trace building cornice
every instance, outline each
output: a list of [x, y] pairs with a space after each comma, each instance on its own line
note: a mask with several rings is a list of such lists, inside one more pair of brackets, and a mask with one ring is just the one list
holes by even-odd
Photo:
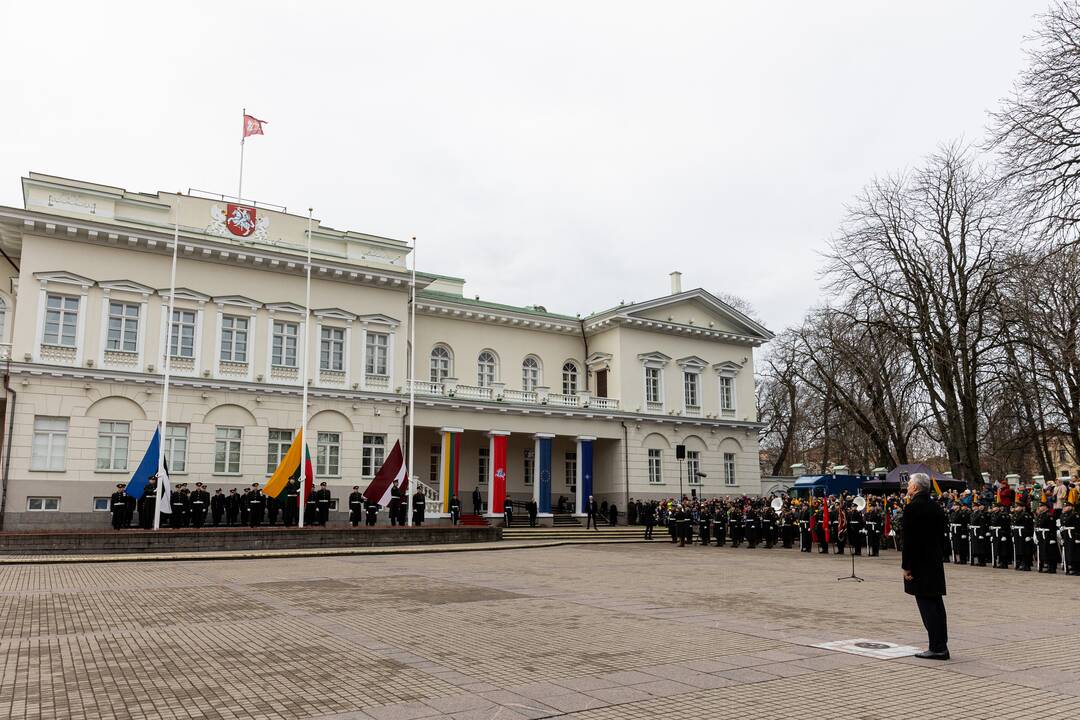
[[529, 314], [465, 304], [457, 304], [450, 300], [436, 300], [419, 297], [415, 300], [417, 313], [422, 315], [489, 324], [496, 324], [530, 330], [563, 334], [576, 334], [581, 332], [578, 322], [554, 318], [533, 316]]

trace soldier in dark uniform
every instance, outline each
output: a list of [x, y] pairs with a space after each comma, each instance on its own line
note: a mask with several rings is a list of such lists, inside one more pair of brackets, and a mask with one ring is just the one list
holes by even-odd
[[866, 536], [865, 522], [863, 512], [853, 508], [846, 511], [847, 515], [847, 530], [848, 540], [853, 549], [853, 554], [860, 556], [862, 555], [862, 549], [865, 544]]
[[1034, 519], [1024, 505], [1016, 504], [1013, 508], [1011, 528], [1011, 536], [1013, 543], [1013, 556], [1015, 560], [1015, 569], [1019, 571], [1031, 571], [1035, 548], [1034, 537]]
[[305, 494], [305, 502], [303, 519], [305, 526], [310, 527], [318, 524], [318, 516], [317, 493], [313, 488], [312, 491]]
[[829, 538], [825, 521], [825, 504], [829, 501], [823, 497], [821, 502], [815, 510], [814, 523], [819, 549], [819, 554], [828, 554], [829, 550]]
[[691, 519], [689, 510], [683, 505], [679, 505], [675, 513], [676, 534], [679, 539], [679, 547], [685, 547], [686, 543], [686, 538], [689, 531], [690, 523]]
[[239, 509], [240, 513], [240, 523], [245, 526], [249, 524], [249, 513], [250, 509], [249, 500], [249, 490], [245, 487], [240, 496], [240, 505]]
[[711, 542], [710, 533], [711, 511], [705, 506], [699, 508], [698, 521], [698, 530], [701, 543], [703, 547], [709, 546]]
[[292, 527], [298, 524], [300, 505], [299, 501], [300, 495], [300, 484], [299, 480], [294, 478], [288, 481], [283, 491], [284, 500], [281, 506], [281, 511], [283, 524], [287, 527]]
[[656, 521], [656, 513], [655, 509], [651, 503], [644, 503], [638, 513], [638, 519], [644, 527], [644, 539], [650, 540], [653, 539], [653, 532]]
[[421, 489], [417, 488], [412, 498], [413, 524], [418, 527], [422, 526], [425, 518], [426, 504], [426, 498]]
[[529, 518], [529, 525], [531, 529], [537, 527], [538, 509], [538, 505], [534, 498], [530, 498], [526, 504], [526, 508]]
[[716, 543], [718, 547], [722, 547], [726, 544], [727, 526], [727, 508], [726, 503], [721, 502], [714, 512], [713, 534], [716, 539]]
[[277, 525], [278, 516], [282, 506], [282, 495], [279, 493], [278, 497], [265, 496], [265, 500], [267, 524], [271, 526]]
[[317, 519], [318, 525], [325, 527], [328, 521], [332, 497], [331, 492], [327, 487], [326, 482], [321, 482], [319, 489], [316, 493]]
[[969, 538], [971, 549], [971, 563], [981, 567], [985, 567], [990, 556], [990, 542], [989, 515], [978, 496], [973, 501], [973, 508], [969, 520]]
[[781, 526], [781, 543], [783, 548], [788, 549], [793, 548], [795, 536], [797, 535], [796, 519], [794, 511], [790, 506], [784, 506], [780, 520]]
[[366, 523], [367, 526], [375, 526], [377, 521], [377, 516], [380, 505], [374, 501], [369, 499], [365, 499]]
[[1077, 563], [1080, 559], [1080, 517], [1072, 504], [1065, 502], [1060, 520], [1060, 532], [1062, 544], [1062, 553], [1065, 566], [1066, 575], [1080, 575], [1080, 568]]
[[1053, 514], [1049, 511], [1046, 505], [1040, 505], [1036, 510], [1034, 530], [1037, 536], [1038, 560], [1038, 572], [1043, 573], [1056, 574], [1060, 558], [1059, 548], [1057, 540], [1057, 528]]
[[798, 517], [800, 548], [800, 552], [810, 553], [812, 550], [812, 537], [810, 531], [810, 525], [813, 514], [809, 502], [801, 507]]
[[409, 508], [409, 499], [407, 496], [407, 484], [406, 487], [402, 489], [401, 500], [397, 508], [397, 520], [399, 526], [406, 526]]
[[512, 523], [513, 513], [513, 504], [508, 496], [504, 501], [503, 505], [504, 519], [504, 527], [510, 527]]
[[265, 500], [256, 483], [252, 487], [247, 494], [248, 515], [250, 527], [254, 528], [259, 526], [263, 523], [265, 508]]
[[389, 502], [389, 514], [391, 526], [396, 526], [398, 522], [399, 512], [399, 508], [401, 504], [401, 492], [396, 484], [391, 487], [391, 498]]
[[461, 513], [461, 501], [455, 493], [449, 501], [448, 507], [452, 522], [452, 524], [456, 526], [459, 522]]
[[879, 556], [883, 526], [883, 515], [880, 506], [875, 502], [868, 507], [864, 517], [864, 530], [868, 552], [868, 556], [873, 557]]
[[991, 554], [994, 568], [1008, 568], [1011, 562], [1012, 546], [1010, 539], [1011, 529], [1010, 519], [1006, 510], [1003, 506], [997, 505], [990, 512]]
[[128, 496], [124, 489], [125, 485], [122, 482], [116, 485], [117, 490], [111, 495], [109, 506], [112, 517], [112, 526], [115, 531], [126, 527], [126, 519], [128, 504]]
[[350, 522], [353, 527], [357, 527], [361, 520], [363, 513], [364, 498], [362, 494], [359, 490], [359, 486], [353, 486], [352, 491], [349, 496], [348, 501], [350, 513]]
[[969, 539], [971, 511], [963, 503], [958, 503], [949, 515], [950, 528], [952, 532], [953, 550], [953, 561], [959, 564], [967, 564], [970, 543]]
[[747, 542], [747, 547], [751, 549], [755, 549], [760, 541], [760, 534], [761, 520], [755, 507], [751, 504], [747, 504], [744, 510], [743, 518], [744, 532]]
[[776, 523], [777, 517], [775, 512], [770, 506], [766, 506], [759, 509], [758, 515], [760, 519], [761, 534], [766, 549], [770, 549], [775, 545], [776, 533]]
[[745, 528], [742, 508], [736, 500], [729, 509], [727, 517], [728, 519], [728, 528], [733, 548], [737, 548], [742, 544]]
[[157, 512], [157, 484], [156, 476], [153, 476], [144, 489], [139, 501], [138, 507], [140, 520], [140, 527], [143, 529], [153, 529], [154, 519]]
[[237, 493], [236, 488], [231, 488], [228, 495], [225, 500], [226, 525], [230, 527], [235, 526], [239, 519], [241, 511], [241, 497]]
[[678, 542], [677, 509], [677, 507], [672, 506], [667, 509], [665, 519], [672, 545]]
[[197, 482], [195, 491], [190, 494], [190, 514], [192, 527], [201, 529], [204, 524], [206, 515], [210, 505], [210, 497], [208, 493], [201, 482]]
[[170, 526], [174, 529], [178, 529], [186, 526], [187, 516], [187, 511], [189, 499], [185, 488], [181, 486], [178, 492], [172, 492], [170, 498], [171, 513], [170, 522]]
[[[847, 540], [846, 523], [847, 525], [846, 510], [846, 494], [842, 494], [840, 500], [834, 506], [832, 511], [830, 512], [831, 534], [832, 539], [835, 545], [835, 553], [841, 555], [845, 554]], [[841, 527], [845, 529], [841, 533]]]
[[222, 492], [221, 488], [217, 488], [210, 500], [210, 506], [212, 522], [214, 527], [220, 526], [226, 507], [226, 497]]
[[128, 528], [132, 527], [132, 524], [137, 515], [137, 511], [138, 499], [127, 493], [125, 497], [126, 502], [125, 517], [123, 527]]

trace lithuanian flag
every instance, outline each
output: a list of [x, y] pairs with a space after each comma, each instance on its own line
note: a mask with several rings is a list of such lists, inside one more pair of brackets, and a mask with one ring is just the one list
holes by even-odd
[[[272, 475], [262, 489], [262, 493], [273, 498], [277, 498], [290, 480], [299, 478], [301, 453], [305, 445], [302, 441], [302, 431], [298, 430], [291, 445]], [[313, 474], [309, 450], [306, 454], [305, 473], [306, 495], [309, 496], [313, 483]]]

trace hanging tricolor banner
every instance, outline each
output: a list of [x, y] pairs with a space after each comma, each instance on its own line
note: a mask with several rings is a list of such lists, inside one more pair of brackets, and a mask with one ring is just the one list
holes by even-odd
[[400, 441], [398, 441], [393, 448], [362, 495], [366, 499], [384, 507], [388, 506], [392, 495], [392, 489], [396, 486], [404, 493], [408, 493], [408, 478]]
[[459, 473], [462, 430], [458, 429], [442, 428], [442, 436], [440, 458], [440, 478], [441, 512], [449, 513], [449, 500], [459, 493]]
[[253, 135], [264, 135], [263, 125], [268, 124], [267, 122], [256, 118], [253, 116], [245, 113], [243, 116], [243, 138]]

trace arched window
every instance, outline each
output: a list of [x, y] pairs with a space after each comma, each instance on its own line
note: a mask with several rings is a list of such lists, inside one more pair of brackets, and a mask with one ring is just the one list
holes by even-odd
[[434, 383], [441, 383], [451, 374], [452, 356], [449, 348], [443, 345], [437, 345], [432, 349], [430, 357], [430, 381]]
[[490, 387], [496, 380], [497, 361], [493, 352], [485, 350], [480, 353], [477, 359], [477, 385], [481, 387]]
[[535, 356], [527, 356], [522, 364], [522, 387], [523, 391], [530, 392], [536, 391], [537, 386], [540, 384], [540, 362]]
[[565, 395], [576, 395], [578, 387], [578, 367], [574, 361], [566, 361], [562, 368], [562, 393]]

